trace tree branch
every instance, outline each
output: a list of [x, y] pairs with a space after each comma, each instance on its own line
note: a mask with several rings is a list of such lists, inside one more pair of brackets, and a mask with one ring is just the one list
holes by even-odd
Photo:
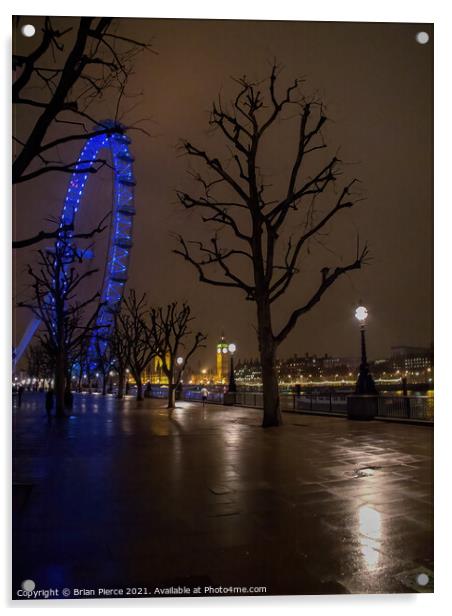
[[341, 194], [333, 208], [316, 224], [312, 226], [309, 230], [300, 237], [293, 248], [292, 256], [289, 251], [292, 247], [292, 243], [290, 240], [286, 257], [286, 270], [282, 276], [270, 287], [270, 302], [274, 301], [283, 294], [289, 285], [296, 271], [296, 264], [302, 248], [309, 238], [317, 233], [341, 210], [353, 207], [361, 199], [349, 200], [343, 200], [351, 194], [350, 190], [355, 183], [359, 181], [355, 178], [344, 187]]
[[301, 316], [311, 310], [314, 305], [318, 303], [327, 289], [341, 276], [347, 272], [360, 268], [365, 263], [368, 256], [368, 249], [366, 245], [354, 262], [342, 267], [337, 267], [328, 275], [329, 268], [322, 268], [322, 280], [317, 290], [305, 305], [293, 311], [286, 324], [275, 337], [275, 340], [278, 345], [283, 341], [294, 327]]
[[[244, 291], [247, 295], [247, 299], [251, 299], [254, 295], [254, 288], [249, 285], [234, 275], [224, 263], [225, 259], [234, 254], [245, 254], [249, 257], [250, 255], [241, 251], [229, 251], [224, 254], [219, 253], [215, 238], [212, 241], [214, 245], [214, 250], [212, 251], [207, 248], [200, 242], [190, 242], [197, 244], [202, 252], [208, 253], [209, 257], [207, 261], [198, 261], [191, 255], [187, 244], [182, 236], [177, 236], [182, 249], [177, 250], [173, 250], [174, 253], [182, 256], [185, 260], [193, 265], [198, 272], [199, 280], [217, 286], [233, 288], [238, 288]], [[226, 276], [230, 278], [232, 282], [222, 280], [212, 279], [205, 274], [204, 267], [216, 263], [221, 267]]]

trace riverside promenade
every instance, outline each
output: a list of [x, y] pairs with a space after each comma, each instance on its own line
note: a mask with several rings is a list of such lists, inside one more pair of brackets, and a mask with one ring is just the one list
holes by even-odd
[[36, 589], [68, 589], [71, 598], [78, 589], [146, 589], [137, 596], [157, 596], [156, 589], [186, 589], [184, 593], [239, 594], [238, 587], [247, 589], [243, 594], [303, 594], [431, 592], [433, 585], [433, 428], [380, 421], [352, 422], [344, 418], [284, 413], [284, 426], [264, 430], [260, 427], [261, 410], [182, 402], [169, 414], [162, 400], [148, 399], [139, 403], [130, 397], [120, 402], [109, 396], [75, 394], [71, 417], [47, 421], [42, 394], [25, 392], [21, 408], [13, 407], [13, 599], [24, 580], [33, 580]]

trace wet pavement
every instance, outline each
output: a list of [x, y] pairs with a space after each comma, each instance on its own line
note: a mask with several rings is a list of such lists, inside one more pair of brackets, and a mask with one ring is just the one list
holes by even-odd
[[284, 414], [285, 426], [265, 430], [260, 427], [260, 410], [182, 403], [169, 415], [161, 400], [119, 402], [108, 396], [76, 395], [72, 417], [47, 422], [42, 395], [25, 393], [21, 409], [13, 409], [14, 446], [13, 479], [13, 595], [24, 579], [34, 579], [37, 588], [143, 587], [152, 595], [154, 587], [203, 586], [266, 587], [267, 594], [383, 593], [432, 591], [433, 560], [433, 430], [429, 427], [381, 422], [352, 422], [342, 418]]

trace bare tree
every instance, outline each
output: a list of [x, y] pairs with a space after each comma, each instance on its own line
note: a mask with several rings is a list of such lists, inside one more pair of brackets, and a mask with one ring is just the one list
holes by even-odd
[[131, 373], [137, 386], [137, 400], [143, 400], [143, 392], [142, 373], [156, 354], [155, 342], [151, 336], [149, 321], [149, 309], [145, 293], [138, 300], [135, 290], [131, 289], [126, 297], [124, 297], [121, 304], [121, 308], [117, 316], [117, 321], [130, 349], [129, 363]]
[[[162, 370], [168, 380], [168, 408], [175, 408], [175, 392], [181, 380], [181, 376], [186, 365], [197, 349], [205, 345], [201, 344], [206, 340], [206, 336], [200, 332], [194, 335], [190, 328], [192, 320], [190, 306], [184, 302], [180, 308], [176, 301], [163, 308], [151, 308], [151, 337], [154, 342], [157, 356], [161, 363]], [[187, 341], [192, 338], [191, 342]]]
[[[109, 162], [102, 158], [77, 166], [77, 160], [67, 159], [69, 149], [60, 148], [98, 135], [109, 134], [121, 131], [119, 121], [126, 110], [122, 108], [127, 89], [128, 78], [132, 73], [134, 57], [142, 50], [153, 51], [149, 43], [128, 38], [118, 34], [113, 18], [98, 18], [84, 17], [73, 19], [74, 25], [63, 29], [55, 28], [58, 18], [45, 17], [42, 27], [37, 33], [35, 47], [25, 55], [17, 51], [17, 37], [14, 43], [12, 100], [16, 119], [20, 119], [23, 113], [34, 119], [31, 123], [16, 121], [13, 139], [14, 153], [12, 176], [13, 184], [23, 183], [52, 172], [75, 173], [95, 173]], [[97, 118], [93, 109], [97, 102], [108, 98], [115, 110], [114, 123], [105, 123], [103, 118]], [[41, 230], [31, 237], [16, 242], [14, 247], [18, 248], [58, 236], [58, 229], [50, 231]], [[66, 158], [62, 158], [61, 151], [66, 152]], [[18, 26], [20, 18], [15, 18]]]
[[110, 342], [110, 332], [106, 332], [104, 333], [100, 333], [94, 340], [94, 355], [96, 368], [100, 374], [102, 379], [102, 395], [106, 395], [107, 391], [107, 384], [114, 361], [113, 351]]
[[54, 369], [52, 358], [48, 356], [46, 351], [42, 344], [39, 341], [34, 344], [29, 346], [26, 356], [27, 362], [27, 373], [30, 378], [36, 378], [39, 382], [44, 380], [51, 379]]
[[78, 266], [83, 262], [83, 253], [62, 236], [51, 251], [38, 250], [39, 259], [37, 268], [28, 265], [28, 272], [31, 279], [32, 296], [30, 300], [19, 303], [19, 307], [25, 307], [31, 310], [35, 316], [41, 320], [44, 331], [39, 336], [39, 340], [49, 357], [53, 359], [57, 416], [64, 416], [64, 407], [65, 391], [70, 385], [68, 381], [72, 366], [82, 347], [86, 345], [96, 328], [96, 320], [100, 306], [98, 292], [82, 301], [78, 300], [78, 292], [82, 282], [96, 273], [97, 269], [89, 269], [81, 273]]
[[[252, 82], [245, 77], [237, 80], [238, 90], [236, 97], [226, 109], [220, 101], [213, 104], [210, 120], [211, 127], [219, 130], [226, 141], [231, 154], [230, 160], [223, 163], [215, 156], [187, 141], [182, 144], [184, 152], [204, 166], [207, 173], [194, 175], [201, 186], [200, 194], [191, 195], [181, 191], [176, 194], [185, 209], [200, 208], [203, 222], [215, 224], [216, 229], [209, 242], [195, 242], [179, 237], [180, 247], [174, 251], [195, 267], [200, 281], [213, 285], [243, 291], [247, 300], [255, 302], [257, 313], [257, 332], [262, 370], [264, 406], [263, 427], [276, 426], [282, 423], [275, 365], [278, 347], [292, 331], [299, 319], [316, 305], [327, 290], [344, 274], [361, 267], [367, 256], [367, 247], [357, 248], [355, 256], [346, 264], [322, 268], [318, 287], [305, 302], [289, 314], [286, 321], [279, 330], [275, 331], [272, 315], [274, 303], [284, 295], [300, 268], [299, 264], [311, 240], [329, 224], [337, 214], [352, 207], [360, 200], [354, 192], [357, 179], [353, 179], [337, 189], [341, 176], [341, 162], [335, 154], [316, 164], [318, 151], [326, 148], [322, 132], [327, 120], [322, 104], [314, 99], [308, 99], [300, 94], [300, 82], [296, 79], [280, 95], [277, 88], [278, 68], [275, 64], [265, 84]], [[263, 142], [268, 133], [284, 115], [286, 108], [293, 114], [283, 119], [297, 123], [295, 156], [287, 163], [288, 175], [285, 188], [277, 198], [270, 193], [264, 181], [259, 162]], [[217, 228], [229, 236], [230, 247], [223, 247]], [[302, 231], [287, 238], [287, 232], [302, 227]], [[315, 173], [307, 171], [317, 166]]]
[[126, 334], [128, 328], [124, 326], [124, 322], [128, 323], [128, 319], [120, 320], [116, 313], [114, 323], [109, 339], [114, 366], [118, 374], [118, 387], [117, 398], [122, 399], [124, 395], [124, 386], [126, 371], [130, 363], [130, 359], [132, 346], [132, 342]]

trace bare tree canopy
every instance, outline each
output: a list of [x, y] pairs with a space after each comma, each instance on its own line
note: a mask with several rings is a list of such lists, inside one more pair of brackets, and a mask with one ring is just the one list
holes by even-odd
[[[106, 95], [107, 91], [114, 91], [116, 98], [116, 117], [111, 119], [120, 121], [121, 104], [132, 68], [132, 61], [141, 50], [151, 50], [150, 43], [129, 39], [115, 34], [113, 18], [80, 18], [77, 30], [70, 28], [61, 31], [54, 28], [52, 18], [46, 17], [37, 43], [33, 51], [27, 55], [13, 54], [13, 69], [16, 75], [12, 89], [12, 104], [32, 108], [37, 111], [36, 121], [27, 135], [14, 135], [15, 147], [15, 156], [13, 164], [13, 183], [23, 182], [53, 171], [76, 172], [76, 161], [60, 161], [53, 159], [59, 146], [70, 142], [84, 140], [90, 137], [117, 131], [116, 126], [102, 124], [103, 118], [94, 117], [91, 112], [94, 103]], [[55, 123], [67, 125], [68, 133], [54, 139], [48, 139], [50, 129], [55, 127]], [[83, 172], [94, 172], [107, 161], [99, 160]], [[40, 93], [32, 98], [29, 91]]]
[[[300, 262], [306, 257], [309, 240], [324, 230], [338, 214], [353, 207], [362, 199], [356, 191], [357, 178], [344, 182], [341, 160], [335, 155], [329, 155], [323, 133], [327, 118], [322, 103], [315, 98], [307, 98], [301, 91], [302, 82], [296, 79], [280, 93], [278, 85], [279, 69], [275, 64], [266, 82], [254, 82], [245, 77], [236, 80], [238, 87], [237, 95], [226, 108], [220, 100], [213, 104], [209, 124], [221, 133], [231, 153], [230, 160], [222, 162], [214, 155], [188, 141], [183, 142], [182, 147], [186, 155], [202, 164], [207, 173], [195, 173], [194, 177], [200, 186], [200, 192], [195, 194], [177, 191], [178, 200], [187, 210], [199, 208], [203, 222], [213, 224], [215, 228], [209, 242], [191, 241], [181, 236], [176, 252], [196, 269], [200, 281], [217, 286], [242, 290], [247, 300], [256, 302], [259, 345], [263, 375], [264, 397], [264, 426], [279, 425], [281, 420], [275, 362], [277, 348], [291, 332], [300, 318], [314, 307], [333, 283], [346, 273], [360, 268], [369, 256], [367, 246], [359, 248], [359, 241], [351, 259], [347, 263], [321, 269], [318, 286], [306, 301], [290, 313], [280, 329], [275, 332], [272, 320], [272, 304], [283, 296], [300, 270]], [[277, 199], [269, 192], [259, 165], [259, 155], [268, 132], [278, 129], [278, 121], [284, 118], [296, 125], [297, 144], [295, 152], [287, 162], [285, 187]], [[319, 163], [319, 150], [325, 150], [327, 156]], [[291, 233], [287, 240], [287, 229], [303, 230]], [[238, 267], [238, 260], [247, 265]], [[249, 277], [242, 274], [247, 268]], [[290, 110], [290, 117], [283, 115]]]
[[[78, 26], [61, 30], [54, 26], [58, 18], [45, 17], [34, 48], [25, 55], [13, 49], [13, 74], [12, 101], [14, 108], [13, 155], [12, 176], [13, 184], [23, 183], [53, 172], [93, 174], [109, 163], [104, 157], [91, 161], [77, 161], [67, 146], [99, 135], [115, 133], [122, 130], [120, 122], [129, 110], [123, 107], [128, 96], [127, 85], [133, 69], [133, 61], [140, 51], [153, 51], [150, 43], [127, 38], [116, 33], [115, 19], [83, 17], [78, 20]], [[57, 237], [58, 231], [47, 231], [41, 230], [31, 237], [15, 243], [14, 248], [22, 248], [49, 238]], [[107, 98], [114, 102], [115, 112], [107, 124], [104, 117], [98, 117], [98, 103]], [[18, 121], [25, 114], [33, 120], [25, 122]], [[136, 122], [127, 129], [138, 127]]]
[[30, 378], [36, 378], [38, 382], [47, 379], [51, 379], [54, 373], [54, 364], [53, 357], [49, 355], [41, 341], [38, 341], [34, 344], [29, 346], [26, 356], [27, 362], [27, 373]]
[[203, 346], [206, 336], [198, 331], [194, 336], [189, 323], [193, 321], [190, 306], [184, 302], [180, 308], [177, 302], [173, 302], [164, 308], [160, 307], [151, 309], [151, 336], [154, 342], [156, 354], [160, 361], [162, 369], [168, 380], [168, 408], [175, 408], [175, 389], [181, 381], [181, 376], [185, 367], [197, 349]]
[[130, 359], [133, 342], [127, 334], [128, 328], [128, 319], [124, 318], [120, 319], [117, 312], [114, 316], [114, 324], [109, 339], [114, 366], [118, 374], [118, 385], [117, 398], [122, 400], [124, 393], [124, 383], [126, 372], [130, 363]]
[[64, 394], [73, 364], [77, 361], [97, 328], [96, 321], [100, 307], [98, 291], [83, 300], [79, 300], [79, 291], [82, 283], [96, 273], [97, 269], [80, 270], [79, 265], [83, 263], [83, 254], [69, 242], [61, 238], [50, 251], [38, 250], [39, 260], [36, 267], [28, 266], [28, 272], [31, 282], [31, 296], [29, 300], [19, 303], [19, 307], [28, 308], [42, 323], [42, 332], [39, 336], [40, 343], [53, 363], [54, 367], [56, 402], [57, 415], [64, 416]]
[[120, 331], [126, 339], [126, 344], [130, 350], [129, 361], [130, 370], [137, 386], [137, 400], [143, 400], [143, 392], [142, 373], [156, 354], [156, 349], [155, 342], [151, 334], [149, 319], [149, 308], [145, 294], [138, 298], [135, 290], [131, 289], [126, 297], [122, 298], [121, 308], [117, 315], [117, 325]]

